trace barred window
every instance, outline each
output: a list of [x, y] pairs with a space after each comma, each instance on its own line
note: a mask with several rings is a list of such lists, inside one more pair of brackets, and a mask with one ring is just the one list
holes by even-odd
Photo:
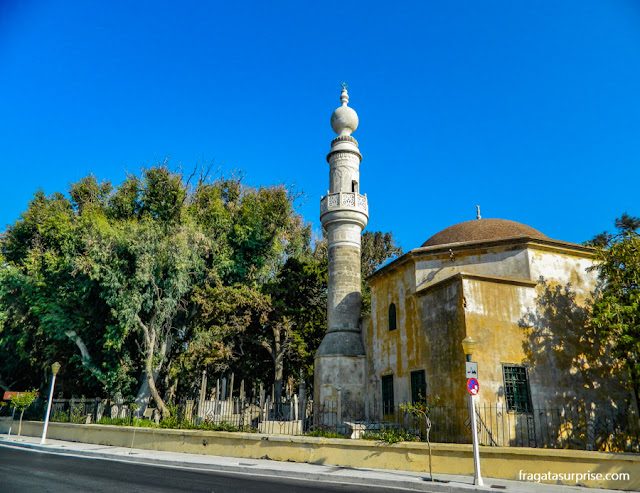
[[508, 410], [520, 413], [532, 411], [532, 407], [529, 383], [527, 368], [523, 366], [507, 365], [503, 365], [503, 369], [505, 396]]
[[393, 379], [393, 375], [382, 376], [381, 383], [382, 381], [382, 390], [383, 412], [384, 415], [394, 414], [394, 398]]
[[414, 404], [425, 399], [426, 397], [426, 383], [425, 370], [420, 370], [411, 372], [411, 393], [412, 403]]
[[396, 324], [396, 308], [395, 304], [392, 303], [389, 307], [389, 331], [397, 330], [396, 329], [397, 325]]

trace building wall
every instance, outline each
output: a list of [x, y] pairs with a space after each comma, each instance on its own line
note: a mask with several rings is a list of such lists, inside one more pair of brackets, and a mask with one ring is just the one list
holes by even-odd
[[[464, 331], [465, 324], [464, 301], [461, 282], [459, 277], [455, 277], [449, 280], [439, 283], [420, 295], [420, 336], [423, 346], [421, 366], [426, 369], [427, 393], [432, 400], [440, 398], [443, 404], [451, 406], [464, 406], [466, 395], [464, 380], [464, 369], [465, 357], [462, 350], [461, 341], [465, 336]], [[410, 388], [405, 400], [411, 400]]]
[[555, 251], [539, 246], [527, 249], [528, 260], [531, 279], [537, 281], [544, 279], [563, 286], [569, 285], [578, 295], [581, 304], [591, 297], [598, 283], [598, 270], [588, 270], [595, 264], [591, 253], [581, 253], [566, 251]]
[[[624, 381], [615, 365], [608, 369], [589, 360], [599, 349], [594, 349], [586, 331], [586, 302], [597, 285], [597, 272], [587, 270], [593, 263], [591, 252], [578, 246], [573, 248], [521, 242], [517, 245], [504, 245], [455, 251], [453, 262], [447, 252], [429, 254], [418, 250], [415, 256], [372, 278], [372, 312], [363, 334], [367, 359], [367, 392], [372, 410], [380, 409], [381, 393], [380, 377], [394, 374], [394, 402], [395, 406], [411, 399], [410, 372], [422, 369], [426, 370], [427, 394], [440, 396], [444, 405], [464, 406], [466, 395], [462, 339], [468, 334], [479, 343], [473, 360], [479, 363], [480, 402], [505, 403], [503, 365], [521, 365], [527, 367], [533, 408], [560, 407], [597, 400], [629, 400], [629, 393], [619, 382]], [[396, 304], [397, 330], [389, 331], [388, 310], [391, 303]]]
[[462, 272], [473, 274], [481, 274], [495, 276], [525, 279], [530, 279], [527, 248], [521, 244], [486, 248], [472, 248], [460, 246], [451, 248], [454, 258], [453, 262], [448, 251], [432, 254], [426, 253], [424, 257], [418, 259], [415, 266], [416, 276], [416, 285], [418, 289], [443, 280], [455, 274]]
[[[381, 417], [382, 410], [381, 395], [381, 377], [392, 374], [394, 378], [394, 404], [398, 404], [406, 393], [407, 384], [404, 380], [408, 369], [424, 364], [422, 353], [424, 342], [419, 333], [420, 325], [416, 308], [416, 300], [413, 295], [414, 285], [413, 264], [408, 263], [392, 271], [371, 286], [372, 299], [371, 303], [372, 311], [369, 324], [363, 331], [365, 347], [368, 361], [367, 392], [370, 402], [369, 408], [373, 416]], [[396, 330], [389, 331], [389, 307], [392, 302], [396, 307]]]
[[524, 360], [530, 371], [534, 407], [571, 406], [585, 409], [618, 410], [634, 405], [629, 391], [625, 386], [626, 376], [608, 354], [605, 346], [599, 341], [597, 333], [588, 327], [588, 305], [599, 285], [597, 270], [589, 270], [594, 265], [591, 253], [578, 253], [560, 249], [556, 251], [541, 247], [530, 249], [529, 254], [532, 279], [537, 280], [535, 305], [521, 322], [524, 328], [523, 345], [526, 355]]
[[[478, 363], [478, 379], [480, 383], [480, 392], [477, 399], [481, 402], [504, 403], [503, 364], [524, 364], [526, 355], [523, 345], [524, 332], [521, 323], [526, 314], [535, 309], [536, 292], [535, 283], [523, 281], [511, 282], [507, 279], [485, 278], [466, 278], [462, 280], [465, 305], [465, 333], [473, 338], [478, 344], [472, 359]], [[461, 374], [462, 386], [465, 380]], [[464, 392], [464, 387], [458, 391]]]

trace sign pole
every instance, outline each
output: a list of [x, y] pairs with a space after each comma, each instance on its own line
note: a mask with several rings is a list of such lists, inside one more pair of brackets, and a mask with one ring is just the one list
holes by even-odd
[[466, 356], [465, 370], [467, 379], [467, 388], [469, 395], [469, 404], [470, 408], [469, 412], [471, 423], [473, 449], [474, 467], [474, 485], [483, 486], [480, 467], [476, 413], [474, 397], [479, 393], [478, 370], [478, 363], [472, 361], [472, 356], [477, 342], [473, 340], [471, 336], [467, 335], [462, 341], [463, 349]]
[[474, 470], [474, 485], [483, 486], [483, 481], [481, 475], [479, 453], [479, 449], [477, 427], [476, 413], [475, 404], [475, 395], [469, 393], [469, 400], [472, 432], [473, 446]]
[[16, 408], [14, 407], [12, 412], [11, 421], [8, 432], [8, 435], [6, 436], [10, 436], [11, 435], [12, 427], [14, 419]]
[[60, 368], [60, 364], [56, 362], [52, 366], [52, 379], [50, 391], [45, 420], [40, 444], [45, 444], [50, 415], [51, 410], [55, 384], [56, 376]]

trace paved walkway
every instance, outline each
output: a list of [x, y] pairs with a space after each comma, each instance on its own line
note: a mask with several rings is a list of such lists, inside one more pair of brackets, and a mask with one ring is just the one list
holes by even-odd
[[[500, 491], [531, 493], [547, 492], [552, 493], [585, 493], [588, 489], [578, 486], [565, 486], [485, 478], [483, 487], [473, 485], [473, 477], [461, 475], [451, 475], [435, 474], [433, 483], [428, 480], [428, 473], [418, 473], [403, 471], [340, 467], [336, 466], [214, 456], [206, 455], [145, 450], [48, 439], [46, 444], [40, 445], [40, 438], [23, 436], [9, 436], [2, 434], [0, 438], [0, 446], [9, 447], [16, 447], [53, 453], [111, 460], [134, 462], [161, 466], [223, 471], [231, 473], [261, 475], [356, 484], [363, 484], [363, 491], [368, 486], [384, 486], [404, 488], [415, 491], [447, 492]], [[594, 493], [613, 492], [617, 490], [593, 489]]]

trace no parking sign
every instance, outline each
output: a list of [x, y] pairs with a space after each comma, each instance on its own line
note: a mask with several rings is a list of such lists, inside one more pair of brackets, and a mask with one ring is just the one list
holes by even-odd
[[479, 383], [477, 379], [473, 378], [469, 378], [467, 382], [467, 388], [468, 392], [472, 395], [477, 395], [479, 391]]

